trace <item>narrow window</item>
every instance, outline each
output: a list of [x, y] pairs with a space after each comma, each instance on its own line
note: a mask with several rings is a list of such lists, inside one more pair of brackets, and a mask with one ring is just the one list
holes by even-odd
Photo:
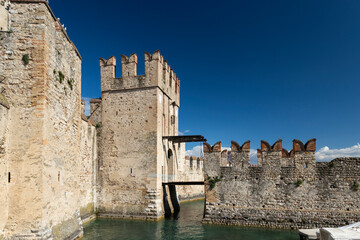
[[12, 173], [8, 172], [8, 183], [12, 182], [11, 181], [11, 174]]
[[60, 170], [58, 173], [58, 182], [60, 182]]
[[163, 114], [163, 132], [162, 130], [163, 134], [164, 135], [165, 135], [166, 123], [165, 118], [165, 114]]
[[165, 180], [164, 171], [164, 166], [162, 166], [162, 176], [163, 182]]
[[133, 172], [133, 171], [132, 167], [130, 170], [131, 176]]

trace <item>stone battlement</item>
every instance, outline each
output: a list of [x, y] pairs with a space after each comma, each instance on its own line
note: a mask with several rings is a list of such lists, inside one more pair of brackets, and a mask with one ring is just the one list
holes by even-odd
[[202, 171], [203, 167], [203, 158], [191, 156], [185, 156], [185, 166], [187, 170], [191, 170]]
[[[272, 145], [262, 139], [261, 144], [261, 149], [257, 149], [257, 153], [258, 165], [254, 166], [259, 166], [282, 167], [289, 166], [304, 168], [305, 164], [308, 167], [315, 164], [316, 139], [311, 139], [304, 145], [300, 140], [294, 139], [293, 142], [293, 148], [289, 153], [286, 149], [282, 148], [282, 140], [280, 139]], [[233, 164], [231, 158], [241, 154], [242, 157], [242, 165], [250, 166], [250, 141], [246, 141], [241, 145], [234, 141], [231, 141], [231, 151], [225, 150], [221, 151], [222, 147], [221, 146], [222, 143], [220, 141], [211, 146], [210, 144], [206, 143], [203, 144], [203, 151], [208, 153], [215, 152], [222, 153], [217, 155], [219, 159], [220, 166], [232, 166]]]
[[106, 60], [100, 57], [101, 77], [101, 88], [102, 92], [121, 90], [126, 90], [144, 88], [158, 87], [178, 105], [179, 105], [179, 97], [180, 81], [163, 56], [161, 55], [159, 49], [152, 54], [145, 52], [145, 75], [137, 75], [137, 70], [138, 58], [136, 53], [131, 54], [129, 57], [121, 54], [122, 77], [116, 78], [115, 74], [116, 68], [116, 58], [113, 56]]

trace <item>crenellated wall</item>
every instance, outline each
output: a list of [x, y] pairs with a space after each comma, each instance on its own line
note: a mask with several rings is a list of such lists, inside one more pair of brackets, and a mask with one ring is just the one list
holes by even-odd
[[101, 90], [103, 93], [108, 91], [138, 89], [143, 89], [156, 87], [166, 94], [168, 98], [172, 99], [177, 106], [179, 106], [180, 86], [180, 81], [158, 50], [151, 54], [145, 52], [145, 75], [137, 75], [137, 69], [138, 59], [137, 54], [133, 54], [128, 57], [122, 54], [121, 57], [122, 77], [118, 78], [115, 76], [116, 64], [116, 58], [113, 56], [106, 60], [100, 57], [101, 75]]
[[[178, 136], [179, 88], [180, 84], [178, 79], [158, 50], [151, 54], [145, 52], [145, 75], [137, 76], [137, 55], [133, 54], [129, 57], [121, 56], [121, 66], [122, 77], [116, 78], [116, 57], [111, 57], [107, 60], [100, 58], [102, 99], [101, 100], [101, 122], [97, 119], [97, 123], [102, 123], [99, 130], [101, 141], [99, 167], [99, 216], [142, 218], [149, 219], [160, 219], [164, 213], [162, 202], [163, 198], [162, 182], [173, 181], [177, 175], [177, 165], [180, 161], [180, 156], [186, 149], [179, 143], [173, 143], [162, 136]], [[93, 119], [98, 118], [96, 112], [89, 117]], [[91, 105], [95, 107], [96, 103], [92, 100]]]
[[360, 169], [360, 158], [339, 158], [329, 162], [316, 162], [315, 156], [316, 146], [316, 139], [311, 139], [305, 145], [299, 140], [293, 140], [293, 149], [289, 152], [282, 148], [282, 141], [278, 140], [272, 146], [265, 141], [261, 141], [261, 147], [258, 151], [258, 165], [250, 165], [250, 141], [246, 142], [242, 147], [234, 141], [231, 142], [231, 165], [222, 166], [221, 147], [221, 142], [216, 143], [213, 147], [204, 142], [204, 162], [206, 206], [204, 222], [211, 223], [231, 224], [249, 226], [261, 226], [283, 228], [291, 228], [332, 227], [344, 225], [360, 220], [360, 204], [357, 200], [360, 196], [359, 187], [360, 177], [357, 173]]
[[[179, 163], [179, 165], [177, 173], [177, 177], [176, 181], [183, 182], [194, 182], [198, 181], [199, 182], [204, 181], [203, 172], [203, 159], [198, 157], [189, 156], [185, 156], [184, 161]], [[204, 186], [194, 185], [195, 186], [189, 185], [183, 186], [179, 185], [177, 188], [178, 197], [180, 201], [183, 201], [197, 199], [204, 197]]]

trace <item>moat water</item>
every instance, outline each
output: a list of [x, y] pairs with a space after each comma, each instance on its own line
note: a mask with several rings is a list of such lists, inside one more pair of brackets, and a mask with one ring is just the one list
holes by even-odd
[[154, 239], [165, 240], [188, 240], [192, 239], [223, 240], [229, 239], [254, 240], [298, 240], [299, 237], [296, 231], [275, 230], [255, 228], [246, 228], [231, 226], [208, 225], [201, 222], [204, 206], [204, 201], [195, 201], [181, 204], [181, 211], [177, 219], [167, 219], [157, 222], [151, 222], [131, 220], [118, 220], [98, 219], [84, 226], [84, 240], [92, 240], [96, 239], [103, 240], [117, 240], [121, 239], [138, 240], [150, 240]]

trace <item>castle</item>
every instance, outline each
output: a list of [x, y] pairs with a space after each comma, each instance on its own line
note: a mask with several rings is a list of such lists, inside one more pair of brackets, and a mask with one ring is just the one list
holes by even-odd
[[[159, 51], [145, 55], [145, 75], [137, 76], [137, 57], [134, 53], [129, 58], [122, 56], [122, 78], [115, 78], [116, 58], [112, 57], [107, 60], [100, 59], [101, 84], [102, 98], [91, 100], [91, 117], [84, 116], [84, 103], [81, 99], [81, 55], [68, 36], [65, 29], [53, 13], [46, 0], [3, 0], [0, 6], [0, 186], [0, 239], [74, 239], [83, 235], [83, 223], [96, 217], [114, 217], [158, 220], [178, 204], [178, 199], [190, 199], [203, 196], [204, 188], [200, 186], [179, 187], [175, 190], [163, 184], [175, 181], [203, 180], [202, 163], [192, 166], [185, 156], [185, 143], [173, 142], [169, 137], [178, 136], [178, 123], [180, 82]], [[166, 210], [163, 206], [164, 201], [168, 202]]]
[[[281, 139], [272, 146], [262, 140], [256, 167], [250, 164], [250, 141], [245, 142], [242, 146], [235, 142], [231, 142], [231, 151], [222, 151], [221, 141], [212, 146], [204, 142], [204, 159], [185, 156], [185, 137], [178, 136], [180, 97], [180, 81], [158, 50], [151, 54], [145, 53], [145, 75], [137, 75], [138, 55], [121, 56], [121, 67], [122, 77], [116, 77], [116, 58], [100, 59], [101, 86], [102, 98], [90, 99], [90, 117], [84, 114], [85, 103], [81, 99], [81, 55], [45, 0], [1, 0], [0, 5], [0, 211], [0, 239], [75, 239], [82, 236], [84, 223], [96, 217], [125, 218], [156, 220], [179, 210], [179, 200], [199, 198], [205, 194], [206, 200], [203, 222], [289, 228], [344, 225], [360, 219], [358, 198], [360, 158], [335, 159], [329, 163], [315, 162], [316, 140], [312, 139], [305, 144], [294, 139], [292, 151], [283, 150]], [[206, 184], [202, 186], [174, 186], [185, 182]], [[188, 141], [205, 141], [204, 137], [192, 136]]]

